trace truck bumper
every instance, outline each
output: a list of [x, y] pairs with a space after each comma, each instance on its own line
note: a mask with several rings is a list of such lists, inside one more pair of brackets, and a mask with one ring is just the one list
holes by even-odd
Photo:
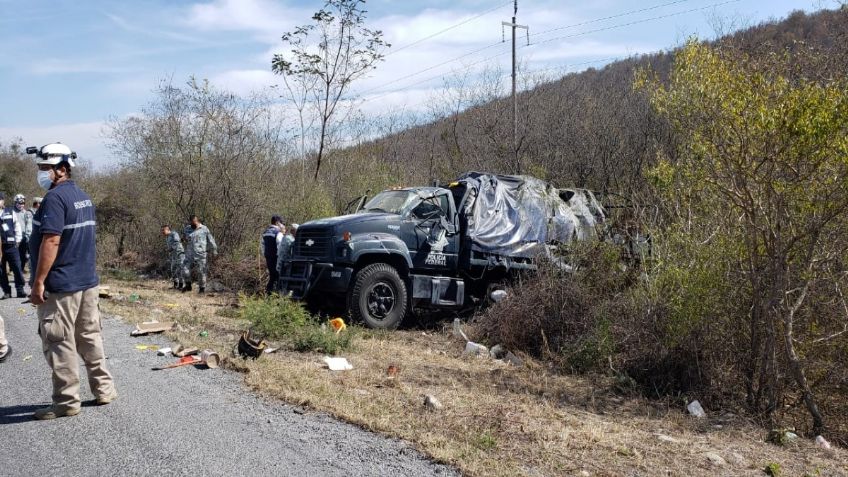
[[280, 277], [280, 288], [282, 293], [298, 300], [306, 298], [311, 293], [319, 292], [328, 293], [347, 293], [353, 272], [352, 267], [341, 266], [327, 263], [304, 260], [294, 260], [287, 263]]

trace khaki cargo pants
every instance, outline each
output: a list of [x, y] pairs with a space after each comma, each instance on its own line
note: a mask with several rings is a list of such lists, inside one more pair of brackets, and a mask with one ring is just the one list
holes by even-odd
[[6, 351], [7, 345], [7, 341], [5, 337], [5, 327], [3, 318], [0, 315], [0, 355], [3, 355]]
[[95, 398], [109, 396], [115, 392], [112, 376], [107, 369], [101, 333], [101, 320], [99, 310], [99, 291], [97, 286], [87, 290], [70, 293], [54, 293], [49, 295], [45, 303], [38, 306], [39, 332], [42, 339], [43, 351], [48, 364], [52, 368], [53, 398], [54, 405], [65, 408], [80, 408], [79, 388], [80, 384], [78, 355], [82, 357], [88, 376], [89, 386]]

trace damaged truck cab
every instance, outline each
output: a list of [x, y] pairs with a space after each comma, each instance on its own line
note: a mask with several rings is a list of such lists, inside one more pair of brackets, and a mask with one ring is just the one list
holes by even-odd
[[[319, 304], [344, 303], [351, 316], [374, 328], [396, 328], [413, 309], [457, 310], [476, 305], [487, 297], [491, 287], [518, 270], [534, 268], [532, 260], [555, 235], [565, 233], [568, 241], [577, 235], [581, 222], [554, 189], [533, 178], [468, 173], [447, 187], [419, 187], [394, 189], [381, 192], [351, 214], [307, 222], [298, 229], [290, 258], [281, 269], [280, 290], [294, 298]], [[587, 221], [593, 226], [598, 218], [597, 214]], [[598, 213], [602, 214], [600, 207], [592, 197]]]

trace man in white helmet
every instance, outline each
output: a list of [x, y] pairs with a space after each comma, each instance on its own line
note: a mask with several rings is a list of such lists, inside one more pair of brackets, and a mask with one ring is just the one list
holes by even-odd
[[38, 307], [39, 329], [45, 357], [52, 370], [53, 393], [51, 406], [35, 411], [35, 418], [44, 420], [76, 415], [80, 412], [80, 382], [78, 357], [82, 357], [88, 376], [89, 385], [98, 405], [108, 404], [118, 397], [112, 377], [107, 369], [101, 333], [101, 320], [98, 307], [98, 279], [95, 263], [95, 209], [89, 196], [79, 189], [70, 177], [76, 156], [65, 144], [55, 143], [39, 148], [27, 148], [28, 153], [35, 154], [38, 167], [38, 183], [48, 191], [34, 217], [30, 249], [35, 266], [31, 302]]
[[21, 268], [24, 273], [27, 267], [29, 253], [28, 252], [28, 243], [32, 230], [32, 212], [26, 208], [26, 197], [22, 194], [17, 194], [14, 198], [14, 208], [13, 212], [20, 227], [19, 233], [19, 242], [18, 247], [21, 263]]

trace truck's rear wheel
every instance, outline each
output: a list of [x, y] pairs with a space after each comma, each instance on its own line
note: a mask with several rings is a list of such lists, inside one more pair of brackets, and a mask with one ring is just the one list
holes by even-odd
[[376, 263], [367, 266], [357, 273], [348, 301], [350, 310], [353, 318], [362, 320], [368, 327], [383, 329], [395, 329], [400, 325], [406, 314], [408, 305], [407, 287], [393, 266], [383, 263]]

